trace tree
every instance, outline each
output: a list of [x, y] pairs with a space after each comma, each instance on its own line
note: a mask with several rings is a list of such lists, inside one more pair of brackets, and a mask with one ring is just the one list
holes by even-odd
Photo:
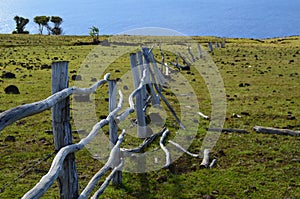
[[50, 21], [53, 23], [54, 23], [54, 28], [51, 29], [52, 34], [55, 35], [60, 35], [64, 32], [62, 32], [62, 28], [59, 26], [62, 24], [63, 20], [61, 17], [57, 16], [52, 16]]
[[42, 34], [43, 34], [43, 28], [46, 27], [46, 28], [49, 27], [48, 22], [50, 21], [50, 17], [44, 16], [37, 16], [34, 18], [34, 22], [38, 24], [39, 28], [37, 29], [39, 29], [39, 33]]
[[29, 19], [23, 18], [24, 17], [15, 16], [14, 19], [16, 22], [16, 30], [12, 32], [14, 33], [12, 34], [29, 34], [29, 31], [26, 31], [24, 30], [26, 25], [29, 23]]
[[97, 43], [98, 41], [99, 43], [99, 28], [98, 28], [94, 26], [90, 28], [90, 36], [92, 36], [93, 40], [93, 42]]

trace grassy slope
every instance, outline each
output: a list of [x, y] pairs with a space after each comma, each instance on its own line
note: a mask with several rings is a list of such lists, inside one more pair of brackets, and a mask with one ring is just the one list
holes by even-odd
[[[253, 126], [258, 125], [295, 129], [300, 129], [299, 117], [300, 92], [299, 88], [300, 78], [299, 58], [300, 54], [300, 37], [290, 37], [281, 39], [254, 40], [246, 39], [228, 39], [226, 48], [216, 50], [212, 56], [222, 75], [225, 85], [227, 97], [227, 118], [224, 127], [245, 129], [252, 132], [248, 135], [228, 134], [222, 134], [212, 153], [218, 160], [217, 168], [210, 170], [199, 170], [199, 160], [184, 156], [174, 163], [172, 169], [153, 172], [146, 174], [124, 173], [123, 187], [117, 189], [110, 187], [105, 191], [104, 198], [199, 198], [203, 195], [215, 193], [216, 198], [282, 198], [286, 197], [299, 198], [300, 194], [299, 137], [281, 136], [257, 134], [251, 130]], [[50, 95], [51, 91], [51, 73], [49, 69], [41, 70], [40, 66], [59, 60], [70, 60], [70, 70], [77, 70], [85, 58], [95, 46], [73, 46], [76, 41], [87, 41], [91, 38], [67, 36], [59, 37], [31, 35], [0, 35], [0, 75], [3, 71], [16, 73], [17, 79], [4, 79], [0, 84], [0, 112], [21, 104], [40, 100]], [[27, 118], [3, 130], [0, 135], [0, 189], [5, 183], [9, 183], [21, 173], [28, 170], [40, 160], [53, 152], [53, 145], [52, 136], [44, 133], [46, 129], [51, 129], [51, 112], [47, 111], [41, 114]], [[0, 198], [18, 198], [33, 186], [49, 168], [52, 158], [50, 158], [13, 183], [0, 193]], [[93, 160], [87, 150], [76, 153], [80, 182], [80, 191], [90, 178], [103, 164], [99, 161]], [[113, 63], [110, 71], [115, 78], [122, 73], [129, 64], [128, 54]], [[191, 83], [203, 102], [207, 102], [207, 93], [204, 88], [198, 87], [204, 82], [198, 77], [196, 81]], [[21, 95], [4, 95], [4, 88], [11, 84], [18, 85]], [[201, 133], [204, 129], [200, 129], [198, 139], [194, 140], [190, 150], [194, 152], [198, 151], [202, 143]], [[43, 198], [57, 198], [57, 184], [53, 186]], [[196, 37], [192, 39], [204, 43], [208, 41], [215, 41], [219, 38], [207, 37]], [[230, 117], [234, 113], [240, 114], [245, 111], [250, 114], [239, 119]], [[9, 135], [16, 136], [16, 142], [8, 142], [4, 139]], [[126, 66], [120, 74], [114, 73], [114, 68]], [[105, 111], [102, 106], [97, 106], [97, 113], [102, 115]], [[104, 56], [112, 56], [114, 48], [110, 48]], [[203, 112], [209, 112], [209, 104], [203, 104]], [[105, 99], [98, 98], [98, 104], [105, 103]], [[297, 119], [289, 120], [287, 115], [293, 115]], [[251, 86], [240, 87], [240, 83], [247, 83]], [[143, 42], [143, 38], [136, 38], [136, 42]], [[74, 135], [75, 143], [79, 140], [78, 135]], [[27, 70], [28, 66], [33, 66], [33, 70]], [[207, 122], [202, 122], [202, 126], [207, 126]], [[186, 74], [188, 78], [195, 78], [190, 76]], [[175, 57], [170, 56], [170, 61]]]

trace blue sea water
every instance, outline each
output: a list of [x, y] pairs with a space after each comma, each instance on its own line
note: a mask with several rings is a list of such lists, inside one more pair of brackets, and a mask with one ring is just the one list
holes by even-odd
[[0, 0], [0, 33], [11, 33], [15, 27], [15, 23], [13, 19], [15, 15], [21, 16], [30, 19], [30, 23], [25, 28], [33, 34], [38, 33], [37, 26], [33, 21], [34, 16], [45, 15], [50, 16], [54, 15], [62, 17], [64, 21], [62, 26], [65, 35], [88, 35], [90, 27], [95, 26], [100, 27], [100, 34], [118, 34], [132, 29], [148, 27], [157, 27], [175, 30], [185, 35], [207, 35], [225, 37], [235, 37], [262, 38], [279, 37], [295, 35], [300, 35], [300, 0], [147, 0], [80, 0]]

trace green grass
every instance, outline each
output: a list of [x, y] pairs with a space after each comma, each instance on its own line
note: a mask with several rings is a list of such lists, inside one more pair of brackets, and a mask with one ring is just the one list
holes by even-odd
[[[212, 157], [217, 158], [218, 164], [216, 168], [209, 170], [200, 170], [200, 164], [201, 160], [184, 155], [172, 164], [169, 169], [163, 169], [145, 174], [123, 173], [123, 186], [116, 188], [109, 186], [102, 198], [200, 198], [206, 194], [214, 195], [218, 198], [300, 198], [300, 192], [299, 137], [257, 134], [251, 129], [257, 125], [300, 130], [300, 92], [299, 88], [300, 80], [300, 47], [300, 37], [288, 37], [261, 40], [228, 38], [226, 48], [217, 48], [211, 56], [222, 76], [225, 86], [227, 99], [226, 128], [236, 128], [248, 130], [251, 134], [222, 134], [212, 152]], [[94, 48], [96, 46], [74, 46], [77, 41], [90, 41], [91, 37], [76, 36], [4, 35], [0, 35], [0, 76], [4, 71], [16, 74], [16, 79], [0, 79], [0, 112], [25, 103], [29, 103], [46, 98], [51, 94], [51, 69], [41, 69], [41, 65], [50, 65], [53, 61], [68, 60], [70, 69], [82, 74], [85, 81], [79, 82], [70, 81], [70, 85], [77, 85], [87, 86], [91, 84], [90, 78], [102, 79], [103, 75], [91, 67], [93, 63], [86, 57], [93, 56], [100, 69], [109, 65], [105, 72], [110, 72], [113, 78], [120, 78], [130, 69], [129, 52], [138, 50], [141, 45], [153, 45], [143, 37], [116, 37], [108, 38], [115, 42], [136, 43], [138, 46], [115, 46]], [[0, 188], [9, 183], [5, 190], [0, 193], [0, 198], [19, 198], [36, 184], [39, 180], [49, 169], [53, 157], [33, 168], [40, 160], [53, 153], [54, 148], [52, 135], [46, 134], [45, 130], [51, 129], [51, 110], [23, 119], [4, 129], [0, 135]], [[76, 153], [77, 166], [79, 175], [80, 192], [92, 177], [104, 164], [92, 158], [88, 149]], [[187, 78], [197, 94], [201, 111], [208, 114], [211, 112], [209, 93], [202, 78], [193, 67], [190, 74], [185, 71], [180, 72]], [[106, 99], [107, 85], [103, 85], [95, 94], [96, 110], [97, 118], [107, 114], [107, 104]], [[188, 150], [196, 153], [200, 150], [208, 122], [201, 120], [196, 138]], [[174, 42], [182, 42], [186, 38], [150, 37], [151, 41], [155, 43], [163, 40], [169, 42], [171, 48]], [[222, 38], [208, 37], [193, 37], [193, 40], [206, 47], [208, 41], [222, 41]], [[12, 84], [16, 85], [20, 90], [20, 95], [8, 95], [4, 94], [4, 88]], [[42, 198], [58, 198], [58, 187], [56, 182]], [[136, 141], [127, 135], [124, 145], [132, 146]], [[177, 100], [174, 96], [168, 95], [169, 101], [173, 103], [174, 108], [178, 110]], [[174, 61], [175, 57], [173, 53], [166, 51], [166, 61]], [[15, 136], [17, 142], [8, 142], [4, 139], [10, 135]], [[159, 50], [154, 49], [154, 55], [160, 60]], [[74, 134], [74, 142], [80, 141], [80, 135]], [[167, 122], [171, 127], [174, 121], [171, 116]], [[233, 113], [240, 114], [242, 118], [231, 117]], [[288, 115], [296, 116], [294, 120], [289, 120]], [[25, 172], [27, 174], [12, 181]], [[240, 84], [249, 84], [241, 88]]]

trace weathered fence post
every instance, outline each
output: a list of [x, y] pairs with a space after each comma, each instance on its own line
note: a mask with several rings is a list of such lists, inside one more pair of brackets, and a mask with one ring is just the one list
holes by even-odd
[[210, 42], [208, 43], [209, 51], [209, 52], [213, 52], [213, 47], [212, 42]]
[[[54, 138], [55, 150], [58, 151], [64, 146], [72, 144], [72, 137], [70, 121], [70, 102], [68, 97], [55, 105], [52, 109], [52, 122], [53, 134]], [[60, 191], [60, 199], [71, 199], [78, 198], [78, 177], [76, 167], [75, 158], [75, 154], [73, 153], [67, 156], [64, 162], [63, 167], [59, 175], [58, 180]], [[65, 62], [54, 62], [52, 65], [52, 94], [60, 91], [68, 87], [68, 62], [64, 61]]]
[[[117, 106], [117, 81], [115, 80], [110, 80], [108, 81], [109, 89], [109, 112], [112, 112]], [[109, 122], [110, 127], [109, 130], [110, 145], [111, 149], [114, 147], [118, 140], [118, 128], [117, 124], [114, 119], [115, 118], [111, 118], [111, 119]], [[117, 171], [114, 176], [112, 180], [113, 185], [117, 186], [121, 184], [122, 182], [122, 173], [121, 171]], [[118, 156], [117, 158], [119, 158]]]
[[197, 45], [198, 49], [200, 58], [201, 60], [203, 56], [202, 50], [200, 44]]
[[[140, 77], [142, 77], [143, 75], [143, 71], [146, 69], [143, 60], [143, 54], [140, 50], [137, 54], [138, 65], [140, 70]], [[142, 173], [144, 173], [146, 170], [146, 158], [144, 157], [139, 157], [137, 163], [137, 170]], [[143, 101], [143, 104], [141, 104], [143, 107], [144, 108], [145, 103], [146, 105], [147, 96], [146, 85], [143, 85], [143, 87], [140, 92], [141, 92], [141, 97]], [[147, 137], [147, 129], [146, 124], [146, 120], [147, 119], [142, 119], [142, 121], [140, 124], [138, 122], [138, 125], [143, 125], [145, 126], [144, 129], [145, 133], [144, 135], [140, 135], [140, 134], [137, 136], [143, 136]], [[143, 117], [145, 118], [145, 112], [144, 111], [140, 111], [142, 116]], [[142, 78], [138, 78], [140, 79]]]
[[150, 79], [151, 75], [150, 69], [151, 71], [150, 64], [150, 58], [149, 53], [150, 53], [148, 48], [142, 48], [144, 59], [144, 67], [146, 67], [148, 69], [146, 75], [145, 82], [148, 86], [149, 90], [149, 93], [152, 97], [152, 104], [153, 106], [160, 105], [160, 101], [159, 97], [155, 92], [153, 87], [155, 82], [155, 81], [153, 78], [152, 80]]
[[221, 44], [221, 48], [225, 48], [226, 40], [226, 38], [223, 38], [223, 40]]
[[[143, 55], [141, 51], [140, 51], [137, 53], [138, 63], [137, 63], [140, 69], [140, 77], [144, 76], [143, 75], [143, 72], [145, 68], [143, 62]], [[146, 85], [143, 85], [143, 88], [141, 90], [141, 95], [143, 102], [143, 104], [145, 104], [147, 96], [146, 93], [147, 92], [146, 89]]]
[[[144, 107], [144, 104], [143, 95], [141, 91], [137, 93], [136, 98], [136, 111], [138, 127], [137, 134], [138, 138], [146, 138], [146, 123], [144, 111], [142, 111]], [[138, 87], [140, 83], [140, 78], [139, 69], [137, 63], [137, 59], [136, 54], [132, 53], [131, 55], [130, 53], [130, 58], [131, 68], [133, 76], [135, 90]]]
[[216, 40], [215, 44], [215, 48], [219, 48], [219, 44]]
[[[188, 46], [187, 51], [188, 49], [188, 52], [190, 55], [192, 59], [192, 62], [195, 62], [196, 61], [194, 56], [192, 52], [191, 51], [191, 46]], [[187, 61], [186, 64], [188, 64]]]

